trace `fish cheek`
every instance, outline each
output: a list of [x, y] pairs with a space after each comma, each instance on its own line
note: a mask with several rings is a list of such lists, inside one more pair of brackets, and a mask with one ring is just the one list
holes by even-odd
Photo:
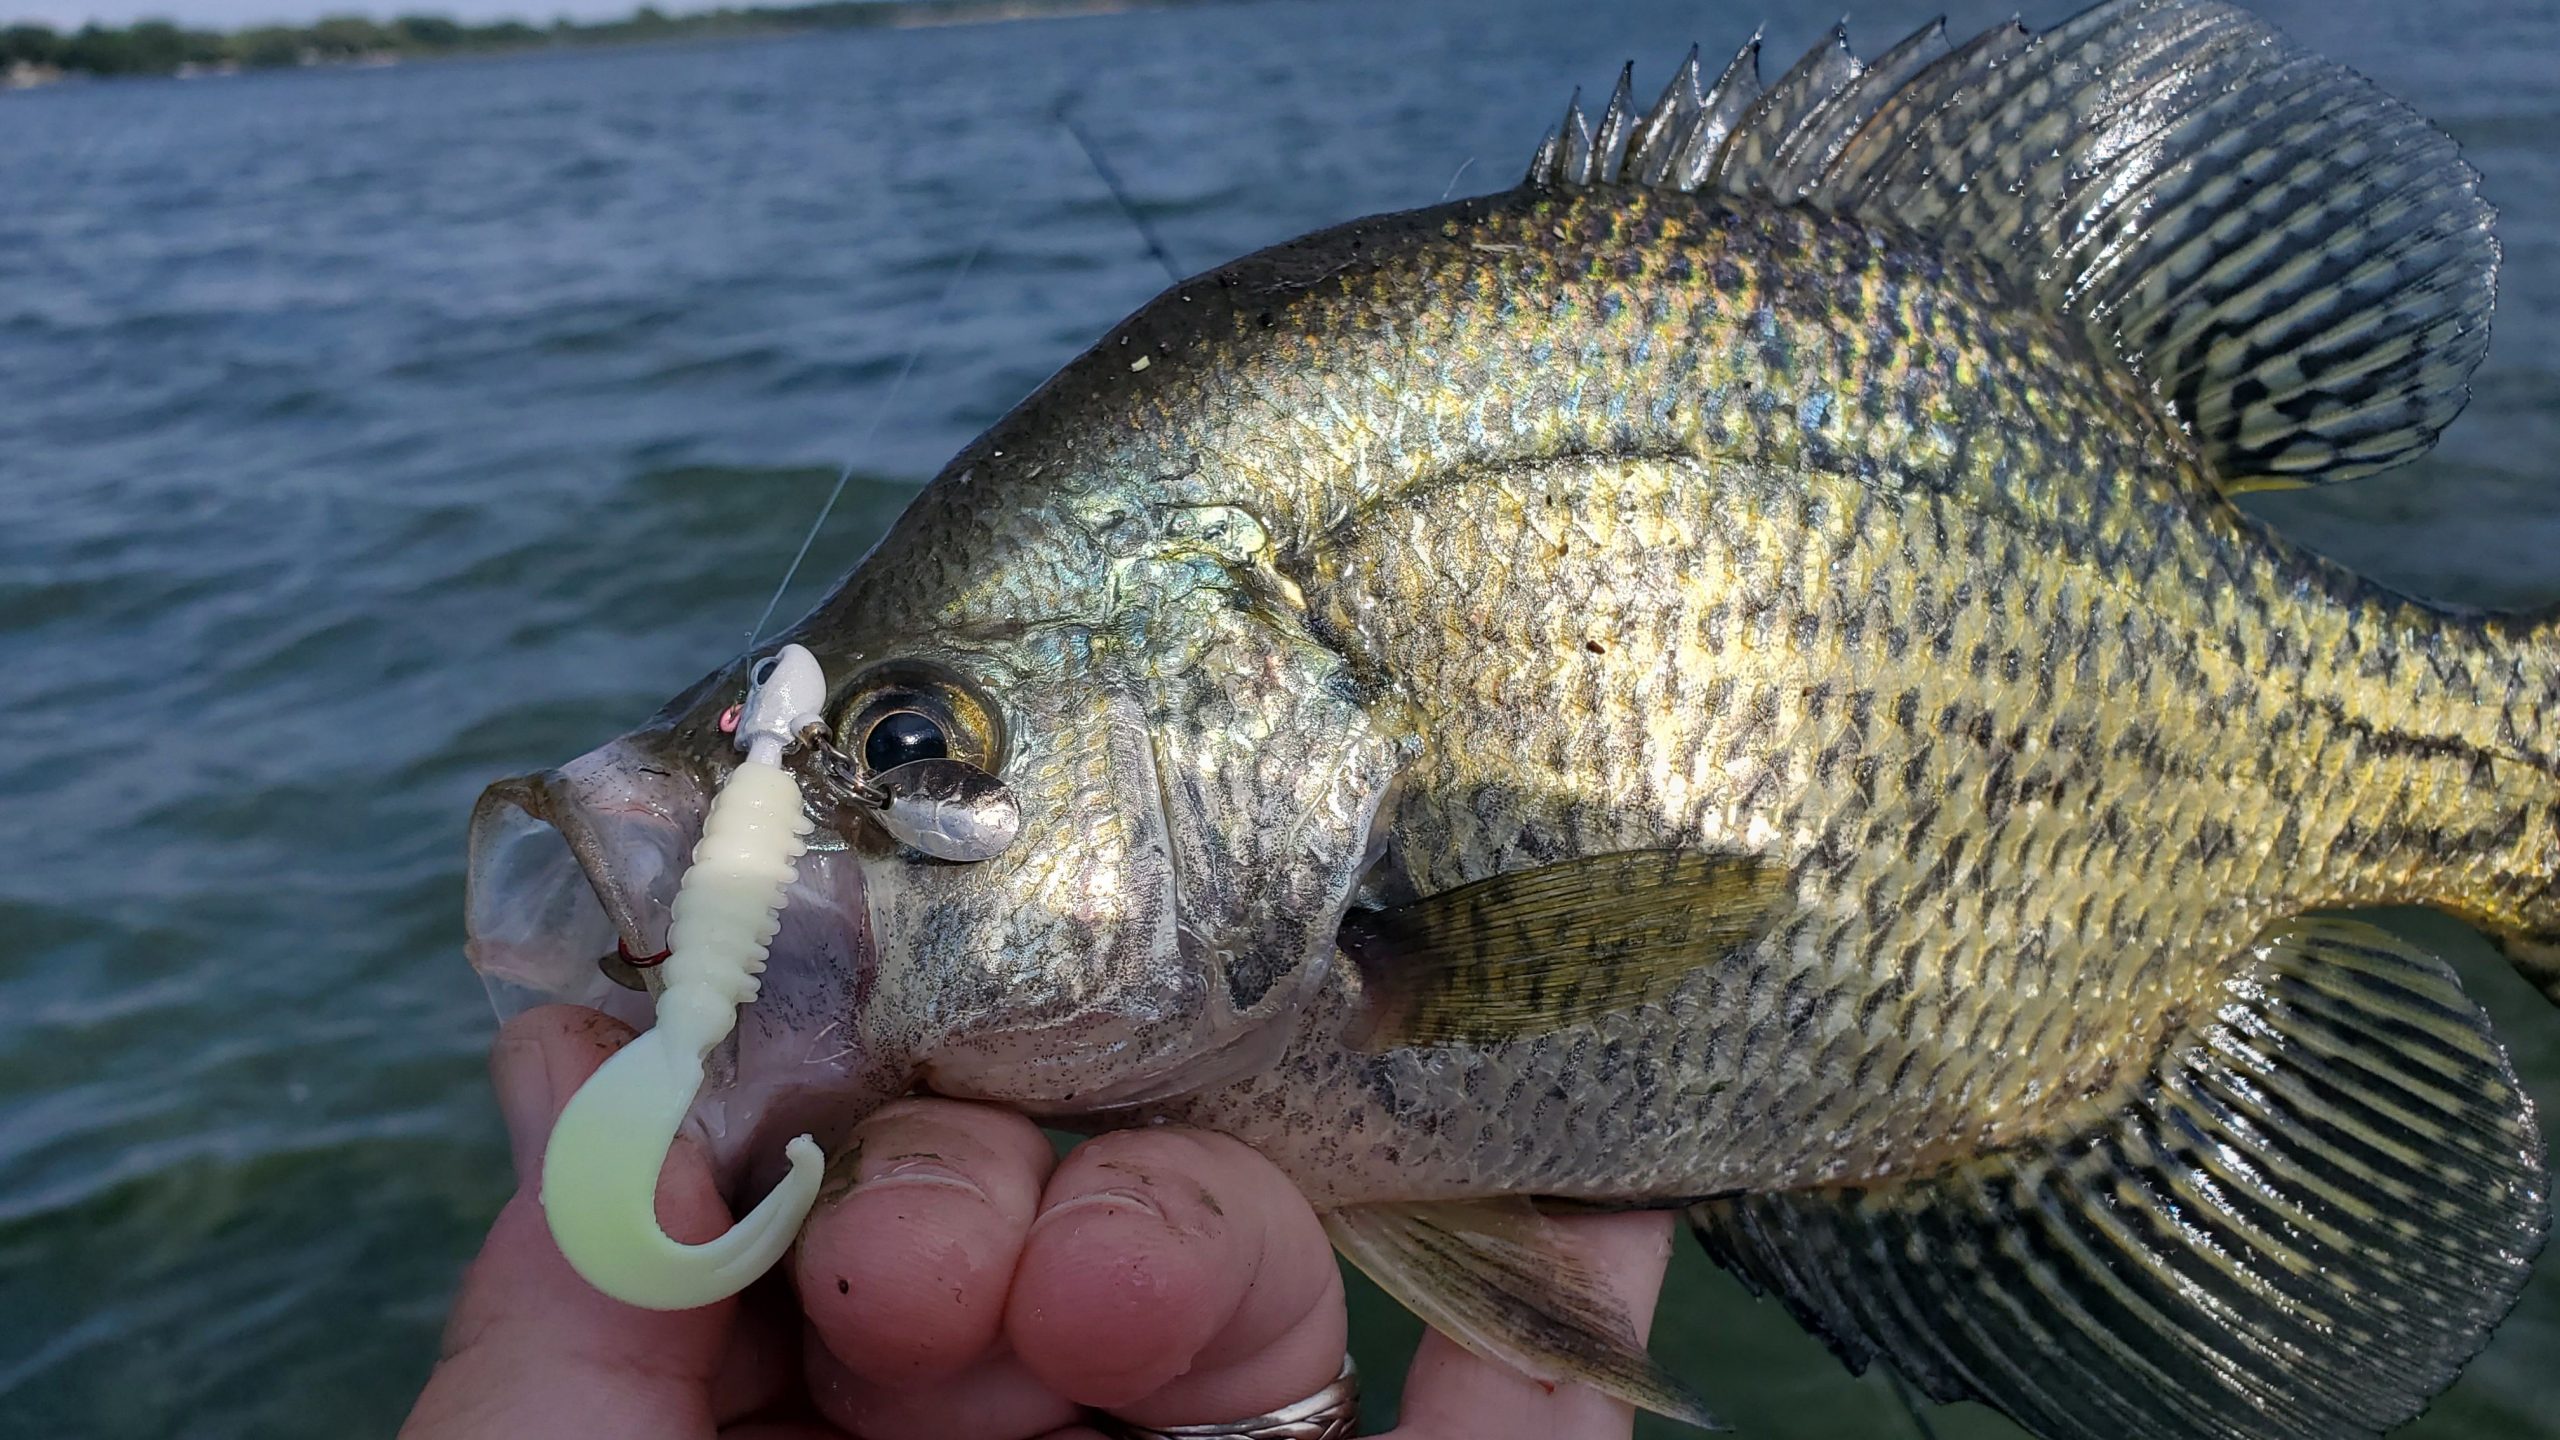
[[1147, 626], [1100, 637], [1063, 679], [1005, 695], [1017, 742], [1005, 779], [1021, 803], [1024, 831], [1007, 854], [954, 875], [927, 871], [899, 915], [876, 915], [886, 965], [907, 970], [915, 1006], [940, 1020], [925, 1067], [936, 1089], [1058, 1112], [1147, 1103], [1223, 1082], [1273, 1063], [1333, 960], [1341, 916], [1376, 852], [1375, 823], [1404, 754], [1396, 729], [1374, 717], [1337, 656], [1280, 618], [1208, 592], [1162, 601]]
[[1341, 657], [1308, 635], [1287, 612], [1226, 605], [1197, 618], [1205, 639], [1191, 664], [1158, 667], [1150, 677], [1150, 713], [1173, 718], [1154, 732], [1181, 930], [1191, 960], [1213, 977], [1222, 1042], [1254, 1027], [1284, 1028], [1325, 976], [1342, 914], [1378, 854], [1378, 821], [1404, 758], [1403, 729], [1353, 682]]
[[1053, 1110], [1136, 1083], [1178, 1061], [1194, 1044], [1187, 1021], [1202, 1010], [1202, 978], [1182, 963], [1176, 938], [1170, 865], [1140, 700], [1126, 688], [1071, 670], [1067, 682], [1017, 688], [1006, 696], [1017, 741], [1003, 778], [1020, 804], [1023, 830], [1001, 856], [960, 865], [905, 857], [874, 891], [888, 1009], [918, 1017], [925, 1073], [940, 1092]]

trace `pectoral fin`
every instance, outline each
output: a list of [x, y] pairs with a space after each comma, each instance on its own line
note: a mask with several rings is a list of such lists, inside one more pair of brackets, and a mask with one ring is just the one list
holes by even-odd
[[2511, 1307], [2545, 1238], [2547, 1182], [2531, 1106], [2485, 1020], [2441, 961], [2363, 923], [2306, 919], [2269, 930], [2236, 969], [2217, 1005], [2167, 1048], [2135, 1102], [2106, 1122], [2057, 1145], [1994, 1155], [1898, 1184], [1732, 1197], [1695, 1207], [1691, 1219], [1708, 1252], [1757, 1290], [1774, 1293], [1855, 1369], [1884, 1358], [1938, 1400], [1982, 1399], [2048, 1440], [2342, 1440], [2379, 1435], [2416, 1415], [2461, 1369]]
[[1659, 998], [1691, 972], [1739, 953], [1767, 930], [1790, 886], [1786, 869], [1755, 857], [1651, 849], [1604, 854], [1492, 877], [1399, 907], [1345, 917], [1340, 946], [1360, 967], [1371, 1006], [1349, 1043], [1372, 1052], [1408, 1046], [1483, 1044], [1540, 1033]]
[[1355, 1207], [1327, 1215], [1325, 1225], [1338, 1250], [1429, 1325], [1466, 1349], [1551, 1384], [1579, 1384], [1650, 1411], [1709, 1429], [1722, 1429], [1698, 1395], [1651, 1360], [1626, 1309], [1562, 1240], [1562, 1232], [1521, 1199], [1479, 1202]]

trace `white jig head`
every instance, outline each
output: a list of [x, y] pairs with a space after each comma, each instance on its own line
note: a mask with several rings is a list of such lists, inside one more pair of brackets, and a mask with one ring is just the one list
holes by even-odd
[[666, 1155], [703, 1082], [705, 1057], [735, 1029], [737, 1007], [752, 1001], [809, 830], [796, 779], [780, 765], [784, 749], [821, 716], [825, 675], [811, 652], [794, 643], [759, 665], [735, 732], [746, 759], [722, 783], [673, 903], [655, 1024], [607, 1060], [565, 1106], [546, 1150], [540, 1196], [555, 1240], [572, 1266], [598, 1290], [628, 1304], [662, 1310], [695, 1308], [733, 1295], [770, 1268], [790, 1246], [815, 1201], [823, 1155], [810, 1135], [798, 1136], [785, 1147], [790, 1169], [769, 1195], [723, 1236], [696, 1246], [666, 1236], [656, 1219], [655, 1196]]
[[750, 692], [740, 712], [735, 739], [738, 748], [748, 752], [748, 762], [779, 768], [782, 752], [811, 726], [821, 722], [826, 693], [826, 679], [812, 652], [793, 643], [755, 666]]

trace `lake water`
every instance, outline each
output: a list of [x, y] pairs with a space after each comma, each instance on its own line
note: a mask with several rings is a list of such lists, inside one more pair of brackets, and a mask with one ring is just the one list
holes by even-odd
[[[1072, 100], [1188, 269], [1330, 222], [1509, 183], [1575, 82], [1602, 90], [1629, 56], [1651, 88], [1692, 38], [1723, 51], [1764, 17], [1778, 52], [1813, 43], [1837, 3], [1308, 3], [331, 72], [89, 86], [0, 97], [0, 1156], [0, 1435], [320, 1437], [387, 1433], [427, 1370], [448, 1289], [511, 1181], [480, 1065], [494, 1022], [458, 950], [463, 816], [486, 779], [563, 760], [622, 729], [737, 648], [844, 462], [855, 478], [783, 608], [809, 605], [943, 458], [1164, 280], [1053, 114]], [[2338, 555], [2424, 593], [2502, 603], [2560, 595], [2560, 36], [2547, 0], [2286, 0], [2274, 18], [2412, 101], [2463, 140], [2505, 215], [2499, 336], [2469, 413], [2425, 465], [2352, 492], [2264, 507]], [[1881, 1379], [1853, 1381], [1771, 1307], [1750, 1302], [1684, 1247], [1663, 1345], [1750, 1436], [1917, 1435]], [[2418, 1433], [2439, 1436], [2560, 1437], [2560, 1277], [2548, 1263], [2515, 1320]], [[2468, 940], [2451, 940], [2547, 1107], [2560, 1115], [2560, 1021]], [[1929, 16], [1915, 0], [1882, 0], [1856, 17], [1869, 53]], [[1361, 1321], [1374, 1377], [1415, 1332], [1372, 1300]], [[2015, 1434], [1967, 1407], [1933, 1416], [1941, 1437]], [[1963, 0], [1960, 31], [2005, 17], [2008, 0]]]

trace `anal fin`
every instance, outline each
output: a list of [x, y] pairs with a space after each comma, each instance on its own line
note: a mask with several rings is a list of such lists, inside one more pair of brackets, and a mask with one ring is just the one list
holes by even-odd
[[1698, 1395], [1651, 1360], [1629, 1315], [1596, 1275], [1562, 1243], [1559, 1227], [1537, 1214], [1525, 1199], [1350, 1207], [1325, 1216], [1327, 1231], [1341, 1253], [1426, 1323], [1470, 1351], [1550, 1384], [1580, 1384], [1649, 1411], [1713, 1430], [1722, 1428]]
[[1882, 1358], [1939, 1400], [1982, 1399], [2048, 1440], [2333, 1440], [2376, 1435], [2411, 1418], [2458, 1373], [2513, 1304], [2545, 1236], [2547, 1184], [2531, 1104], [2485, 1021], [2441, 961], [2361, 922], [2303, 919], [2269, 930], [2235, 971], [2220, 1005], [2170, 1044], [2134, 1102], [2108, 1122], [2057, 1146], [1991, 1155], [1897, 1184], [1729, 1197], [1693, 1208], [1692, 1224], [1711, 1255], [1759, 1292], [1773, 1292], [1855, 1369]]

